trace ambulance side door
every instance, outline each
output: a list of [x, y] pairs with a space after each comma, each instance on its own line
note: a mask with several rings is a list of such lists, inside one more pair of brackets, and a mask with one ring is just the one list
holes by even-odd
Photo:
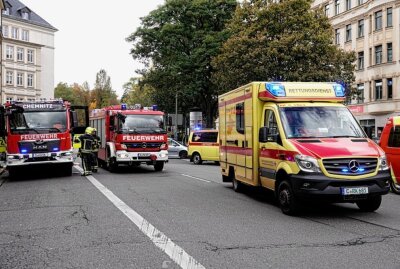
[[[259, 134], [259, 161], [260, 167], [259, 165], [260, 172], [259, 170], [261, 185], [264, 187], [273, 190], [275, 189], [276, 174], [278, 165], [281, 160], [279, 159], [280, 153], [285, 148], [282, 146], [281, 131], [279, 125], [277, 121], [277, 110], [273, 106], [269, 107], [264, 107], [263, 115], [262, 118], [263, 118]], [[263, 135], [262, 134], [263, 130], [265, 132], [264, 136], [265, 140], [262, 139]]]

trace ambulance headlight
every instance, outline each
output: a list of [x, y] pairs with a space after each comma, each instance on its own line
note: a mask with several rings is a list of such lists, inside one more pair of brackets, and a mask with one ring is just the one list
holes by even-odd
[[296, 162], [301, 170], [305, 172], [315, 173], [319, 173], [321, 172], [317, 159], [309, 156], [303, 155], [296, 155], [295, 158]]
[[382, 170], [388, 170], [389, 168], [388, 162], [387, 161], [386, 156], [381, 156], [379, 159], [379, 169]]
[[286, 95], [285, 89], [284, 85], [283, 85], [279, 83], [266, 83], [266, 90], [272, 94], [273, 96], [278, 97], [285, 97]]

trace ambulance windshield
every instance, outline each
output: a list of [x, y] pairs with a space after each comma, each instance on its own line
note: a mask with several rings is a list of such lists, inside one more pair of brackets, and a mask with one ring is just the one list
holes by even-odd
[[64, 111], [36, 111], [34, 112], [13, 112], [10, 116], [10, 125], [11, 133], [16, 134], [24, 134], [47, 133], [58, 133], [65, 132], [67, 127], [67, 113]]
[[123, 133], [165, 133], [164, 126], [163, 115], [126, 115], [124, 122], [120, 121], [120, 132]]
[[354, 118], [348, 109], [344, 107], [326, 107], [318, 106], [316, 107], [281, 107], [280, 112], [283, 125], [287, 138], [328, 138], [351, 137], [365, 137], [363, 132]]

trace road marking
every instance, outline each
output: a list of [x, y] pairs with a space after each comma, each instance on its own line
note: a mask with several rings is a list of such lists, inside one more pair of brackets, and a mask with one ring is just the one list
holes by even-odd
[[[183, 269], [204, 269], [206, 268], [197, 261], [184, 250], [176, 244], [169, 238], [163, 233], [156, 228], [150, 223], [120, 199], [108, 189], [92, 176], [86, 176], [87, 179], [110, 201], [124, 214], [147, 236], [149, 237], [152, 242], [172, 259], [176, 263]], [[74, 166], [78, 171], [83, 172], [82, 168], [78, 166]]]
[[212, 182], [201, 178], [196, 177], [184, 174], [180, 174], [183, 176], [191, 178], [205, 182], [210, 183]]

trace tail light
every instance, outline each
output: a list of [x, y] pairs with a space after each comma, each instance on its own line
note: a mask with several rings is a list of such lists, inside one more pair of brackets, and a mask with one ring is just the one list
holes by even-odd
[[164, 143], [162, 143], [160, 147], [161, 150], [168, 150], [168, 144]]

